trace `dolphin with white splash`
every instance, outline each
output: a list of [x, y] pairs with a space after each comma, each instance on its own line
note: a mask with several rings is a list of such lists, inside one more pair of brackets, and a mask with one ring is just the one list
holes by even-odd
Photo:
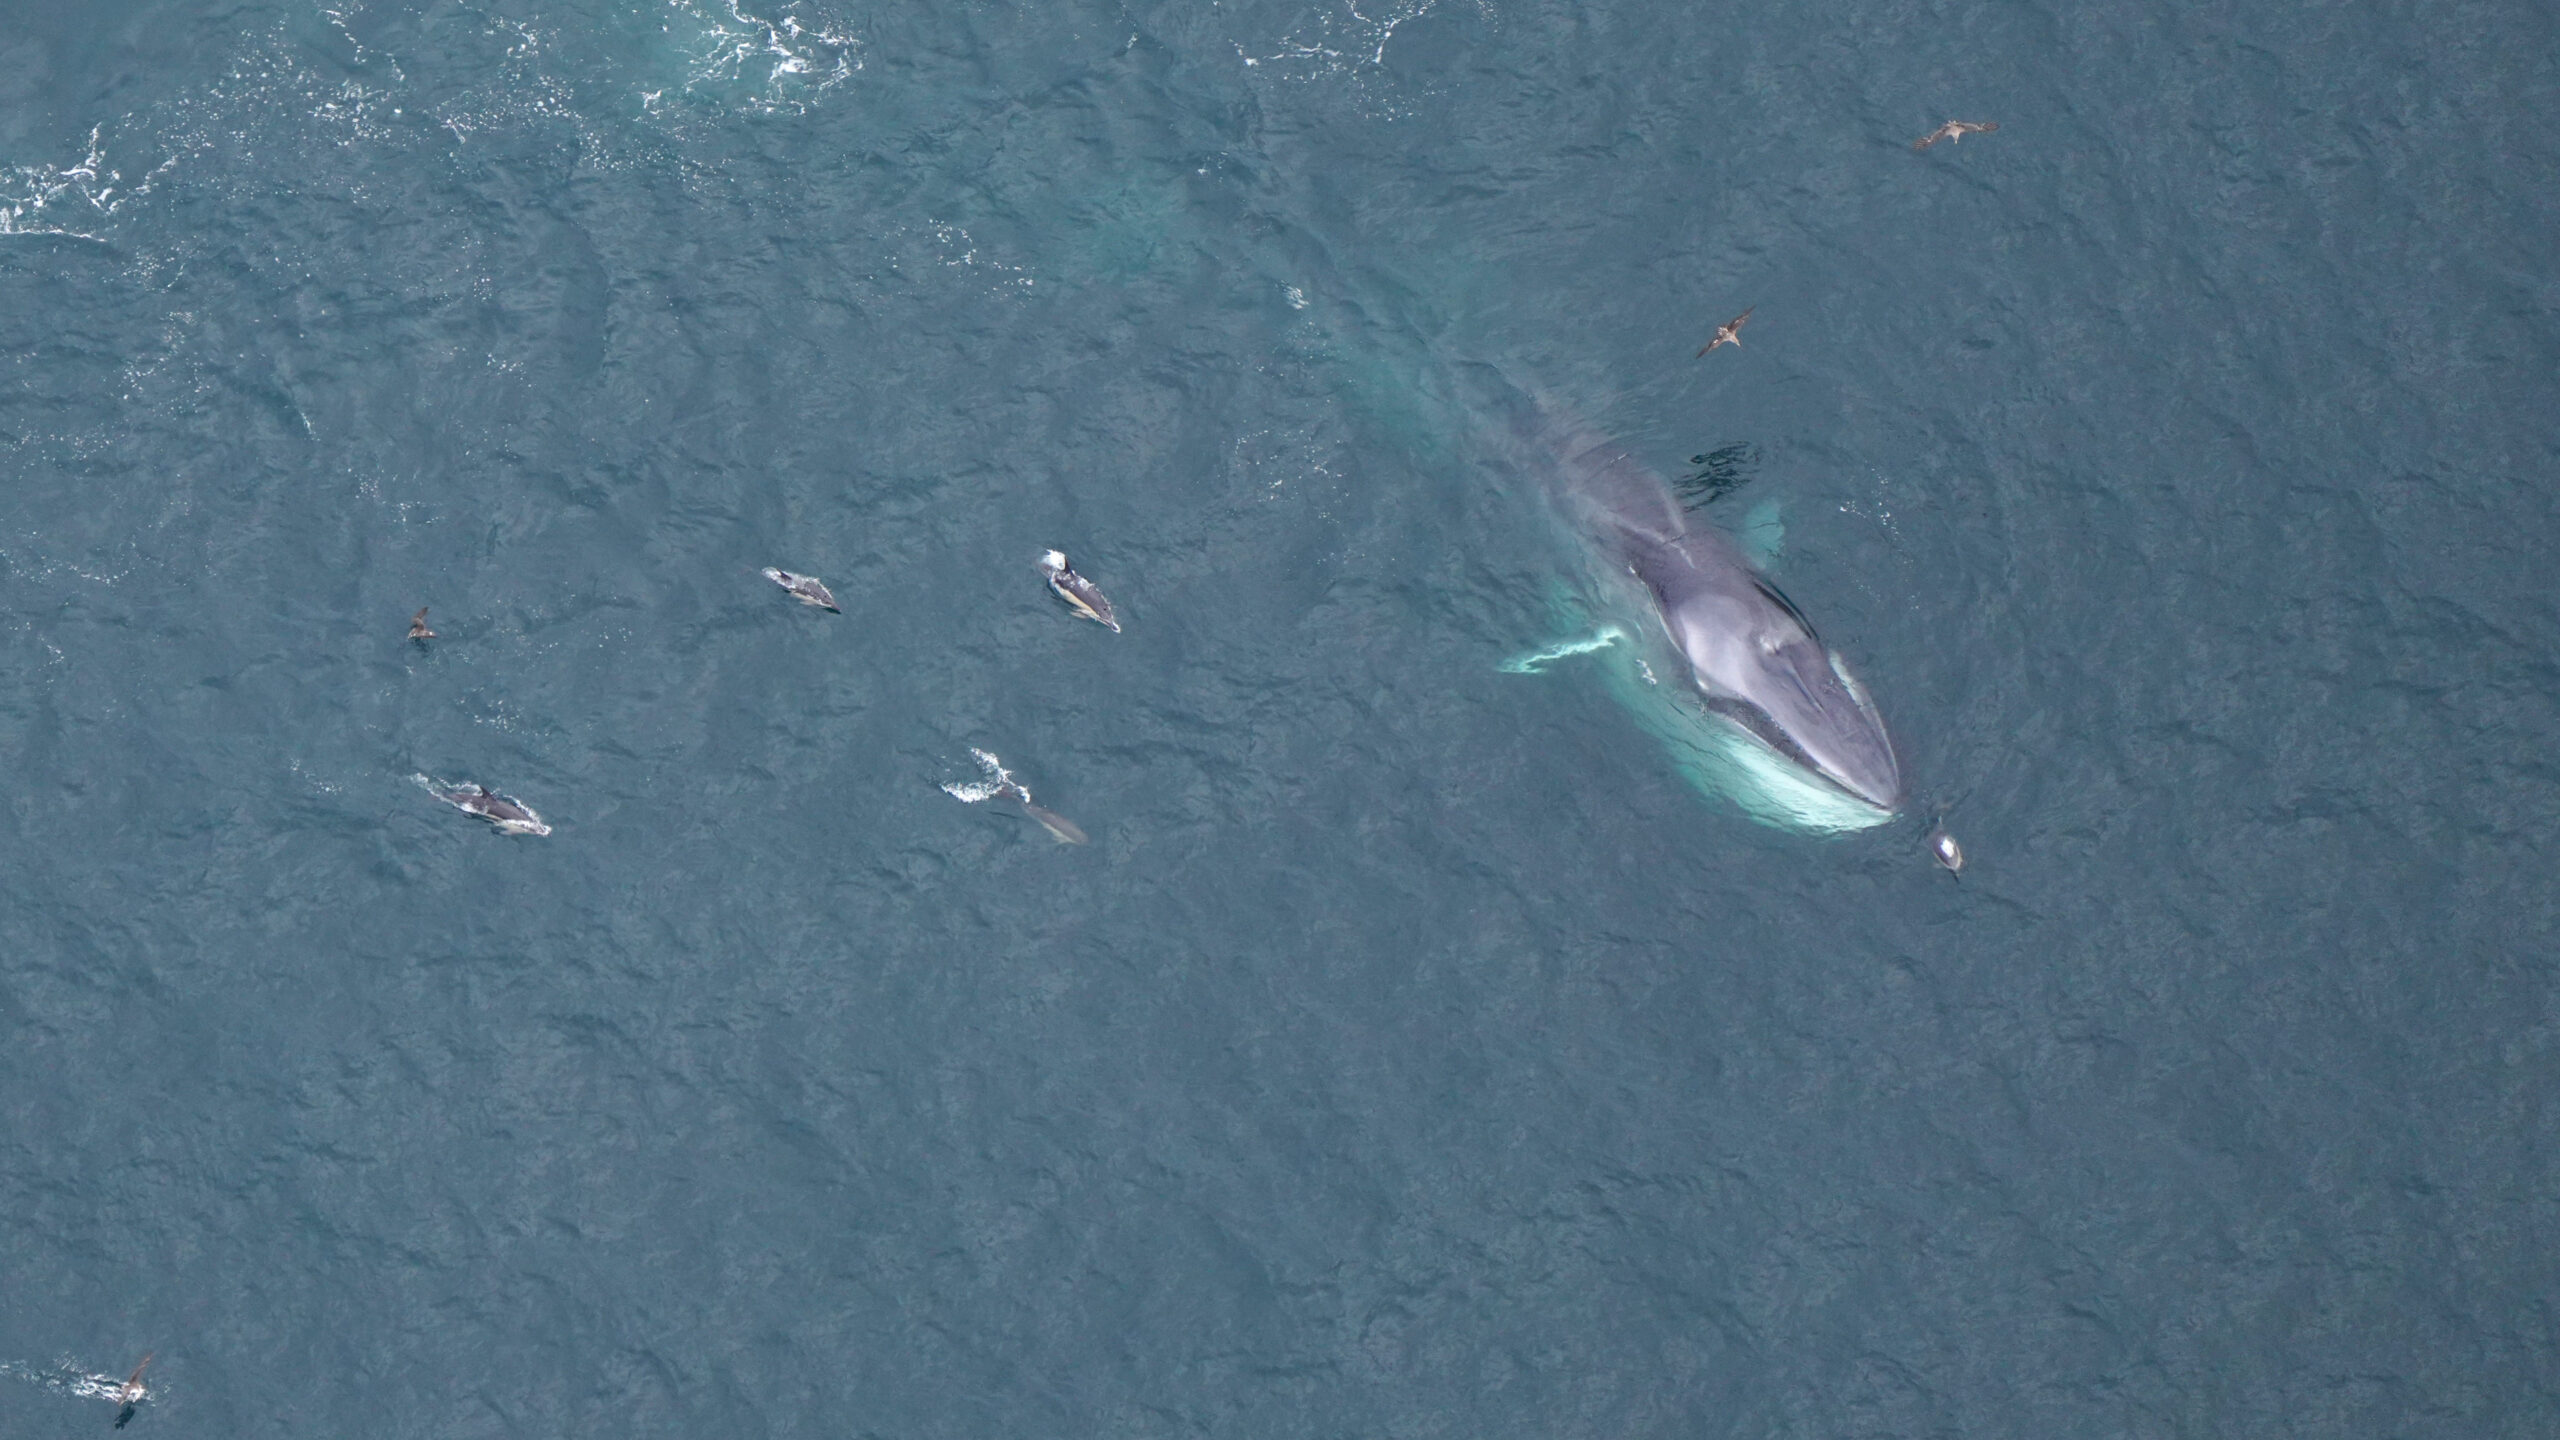
[[467, 813], [489, 821], [501, 833], [513, 835], [548, 836], [553, 830], [534, 810], [515, 798], [496, 792], [484, 784], [468, 783], [452, 784], [421, 774], [412, 777], [437, 799]]
[[939, 786], [944, 792], [965, 803], [973, 804], [996, 798], [1008, 798], [1019, 804], [1027, 816], [1040, 824], [1060, 843], [1081, 845], [1089, 842], [1088, 834], [1072, 821], [1035, 803], [1028, 789], [990, 752], [973, 747], [970, 753], [990, 779], [977, 782], [947, 782]]
[[1601, 628], [1594, 645], [1623, 655], [1612, 679], [1641, 721], [1670, 747], [1692, 779], [1766, 822], [1819, 833], [1861, 829], [1890, 820], [1905, 800], [1904, 784], [1890, 738], [1875, 704], [1843, 658], [1824, 644], [1810, 623], [1721, 530], [1690, 520], [1663, 479], [1621, 446], [1540, 406], [1531, 426], [1530, 462], [1544, 473], [1561, 515], [1590, 548], [1598, 604], [1625, 622]]
[[116, 1391], [113, 1397], [120, 1408], [111, 1428], [122, 1429], [133, 1419], [142, 1400], [148, 1395], [148, 1391], [141, 1381], [153, 1358], [153, 1353], [146, 1353], [123, 1384]]

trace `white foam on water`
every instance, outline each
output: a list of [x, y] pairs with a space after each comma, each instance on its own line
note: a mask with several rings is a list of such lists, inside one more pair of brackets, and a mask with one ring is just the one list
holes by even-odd
[[129, 199], [146, 193], [177, 161], [174, 155], [128, 186], [121, 170], [108, 165], [103, 124], [91, 129], [84, 158], [69, 166], [18, 165], [0, 169], [0, 236], [53, 236], [108, 244], [104, 229]]
[[[1253, 76], [1299, 85], [1330, 81], [1342, 87], [1365, 114], [1374, 119], [1398, 119], [1421, 113], [1410, 101], [1438, 93], [1438, 85], [1418, 90], [1412, 78], [1394, 76], [1386, 70], [1387, 51], [1400, 29], [1433, 13], [1441, 0], [1336, 0], [1310, 9], [1278, 37], [1230, 37], [1229, 43], [1244, 68]], [[1478, 10], [1490, 13], [1483, 0], [1478, 0]]]
[[[55, 1393], [75, 1398], [118, 1402], [123, 1398], [125, 1378], [87, 1372], [67, 1358], [59, 1361], [51, 1369], [41, 1369], [23, 1362], [0, 1361], [0, 1376], [34, 1384]], [[152, 1397], [154, 1388], [145, 1386], [136, 1398], [146, 1400]]]
[[1438, 0], [1391, 0], [1383, 5], [1372, 0], [1370, 13], [1364, 13], [1359, 0], [1347, 0], [1342, 5], [1321, 7], [1302, 19], [1266, 54], [1254, 55], [1239, 43], [1231, 42], [1247, 67], [1301, 68], [1319, 73], [1341, 73], [1357, 67], [1383, 65], [1387, 47], [1397, 28], [1429, 14]]
[[993, 278], [995, 294], [1032, 289], [1037, 281], [1023, 266], [1004, 262], [983, 254], [981, 245], [965, 227], [945, 221], [928, 220], [927, 232], [941, 262], [946, 268], [973, 271]]
[[1007, 792], [1013, 785], [1011, 774], [1001, 765], [1000, 758], [985, 750], [972, 747], [970, 753], [990, 779], [976, 782], [945, 782], [940, 789], [965, 803], [979, 803]]
[[[768, 113], [805, 111], [812, 99], [847, 81], [864, 68], [863, 46], [848, 22], [823, 16], [804, 0], [788, 0], [768, 16], [748, 13], [743, 0], [666, 0], [678, 23], [688, 29], [686, 94], [729, 95], [744, 109]], [[663, 91], [643, 92], [644, 110], [656, 111]]]
[[972, 747], [969, 753], [988, 777], [985, 781], [963, 782], [945, 782], [939, 788], [959, 801], [972, 804], [1007, 795], [1017, 798], [1027, 806], [1033, 803], [1031, 793], [1002, 763], [999, 757], [985, 750]]

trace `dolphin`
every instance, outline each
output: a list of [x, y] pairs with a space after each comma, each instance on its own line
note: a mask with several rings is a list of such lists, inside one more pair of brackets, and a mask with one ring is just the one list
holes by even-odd
[[816, 577], [796, 574], [773, 567], [766, 567], [760, 573], [766, 578], [781, 587], [803, 604], [837, 613], [841, 612], [827, 586]]
[[970, 753], [990, 779], [976, 782], [945, 782], [940, 788], [962, 802], [972, 804], [1002, 797], [1017, 802], [1028, 817], [1038, 822], [1060, 843], [1079, 845], [1089, 843], [1089, 836], [1074, 822], [1037, 804], [1031, 794], [991, 752], [973, 747]]
[[1636, 663], [1648, 684], [1670, 691], [1849, 804], [1847, 818], [1818, 818], [1783, 799], [1774, 806], [1815, 829], [1849, 829], [1882, 822], [1900, 808], [1906, 795], [1895, 752], [1876, 706], [1843, 659], [1825, 645], [1799, 608], [1754, 567], [1734, 540], [1714, 527], [1691, 521], [1661, 477], [1621, 446], [1539, 406], [1536, 454], [1562, 516], [1589, 545], [1607, 584], [1647, 632]]
[[553, 830], [534, 810], [517, 800], [477, 783], [448, 784], [422, 774], [412, 777], [437, 799], [469, 814], [488, 820], [502, 833], [514, 835], [548, 836]]
[[153, 1358], [153, 1353], [146, 1353], [125, 1382], [110, 1397], [120, 1406], [112, 1428], [121, 1430], [134, 1418], [140, 1402], [149, 1393], [141, 1381]]
[[1074, 569], [1063, 552], [1052, 549], [1044, 552], [1040, 560], [1040, 567], [1054, 593], [1082, 615], [1120, 634], [1121, 628], [1112, 604], [1089, 579]]

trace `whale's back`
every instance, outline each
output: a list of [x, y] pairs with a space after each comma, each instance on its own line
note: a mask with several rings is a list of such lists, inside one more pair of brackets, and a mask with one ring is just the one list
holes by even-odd
[[1689, 672], [1686, 678], [1709, 709], [1734, 721], [1779, 753], [1885, 813], [1898, 809], [1904, 795], [1899, 768], [1879, 714], [1840, 658], [1826, 647], [1799, 609], [1761, 575], [1731, 538], [1712, 525], [1692, 523], [1666, 481], [1623, 446], [1579, 424], [1549, 404], [1537, 404], [1534, 437], [1558, 508], [1611, 566], [1643, 585], [1666, 637]]

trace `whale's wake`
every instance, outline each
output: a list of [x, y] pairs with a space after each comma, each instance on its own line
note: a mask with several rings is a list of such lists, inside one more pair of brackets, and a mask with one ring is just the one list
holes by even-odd
[[80, 1399], [118, 1401], [123, 1398], [127, 1382], [124, 1378], [87, 1372], [66, 1357], [50, 1369], [42, 1369], [17, 1361], [0, 1361], [0, 1376], [34, 1384], [54, 1393]]
[[1017, 790], [1027, 800], [1029, 793], [1002, 764], [999, 757], [987, 751], [973, 747], [969, 752], [989, 778], [983, 781], [959, 782], [945, 782], [940, 787], [944, 792], [965, 803], [976, 804]]

